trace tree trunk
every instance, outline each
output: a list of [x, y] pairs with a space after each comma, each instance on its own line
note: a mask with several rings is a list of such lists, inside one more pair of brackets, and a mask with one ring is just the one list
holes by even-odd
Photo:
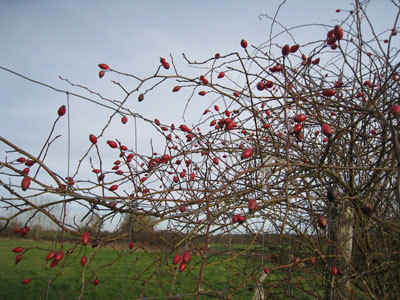
[[[326, 274], [325, 296], [324, 300], [330, 300], [351, 299], [352, 293], [352, 285], [350, 279], [351, 270], [347, 267], [351, 263], [353, 243], [353, 212], [350, 206], [343, 202], [344, 207], [339, 203], [329, 205], [328, 210], [328, 240], [327, 252], [328, 258], [327, 260], [328, 264]], [[339, 270], [343, 272], [343, 275], [339, 275], [333, 276], [331, 272], [331, 268], [334, 264]], [[343, 214], [340, 213], [342, 209]]]

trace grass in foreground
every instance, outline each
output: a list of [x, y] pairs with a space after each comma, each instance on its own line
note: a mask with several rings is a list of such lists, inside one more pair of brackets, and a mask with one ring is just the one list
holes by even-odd
[[[0, 251], [2, 258], [0, 262], [0, 299], [45, 299], [48, 291], [48, 299], [78, 299], [81, 294], [83, 299], [132, 299], [182, 295], [179, 299], [194, 299], [190, 295], [194, 293], [200, 269], [201, 256], [194, 256], [185, 271], [181, 273], [177, 271], [177, 266], [172, 265], [172, 256], [168, 253], [146, 253], [133, 250], [129, 252], [105, 247], [98, 252], [98, 248], [76, 246], [69, 244], [64, 245], [64, 256], [59, 265], [50, 269], [50, 262], [45, 261], [47, 254], [52, 248], [53, 243], [22, 240], [10, 240], [0, 239]], [[251, 299], [254, 293], [255, 283], [254, 279], [259, 278], [261, 267], [258, 262], [254, 265], [254, 257], [240, 257], [235, 260], [221, 264], [230, 254], [226, 253], [211, 256], [208, 260], [209, 267], [205, 268], [203, 290], [220, 290], [219, 296], [226, 298], [233, 293], [233, 288], [240, 287], [232, 299]], [[264, 285], [266, 293], [278, 293], [286, 288], [281, 284], [284, 274], [277, 271], [270, 275]], [[301, 281], [297, 283], [299, 287], [291, 290], [299, 299], [310, 299], [308, 294], [302, 295], [301, 289], [309, 289], [313, 281], [305, 282]], [[23, 260], [15, 266], [15, 253], [10, 251], [18, 246], [30, 249], [23, 254]], [[84, 269], [79, 262], [83, 254], [88, 257], [88, 266]], [[21, 281], [27, 277], [33, 281], [28, 285], [22, 285]], [[73, 252], [69, 255], [65, 254], [67, 248], [72, 248]], [[201, 296], [201, 299], [212, 299], [211, 295]], [[99, 278], [99, 284], [95, 287], [93, 280]], [[272, 299], [280, 299], [277, 295]], [[52, 285], [47, 288], [49, 281]]]

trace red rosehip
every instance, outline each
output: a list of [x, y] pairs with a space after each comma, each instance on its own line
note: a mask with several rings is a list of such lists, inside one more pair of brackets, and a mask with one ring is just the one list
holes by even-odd
[[333, 33], [336, 39], [336, 40], [340, 40], [343, 39], [343, 28], [342, 30], [341, 26], [337, 25], [334, 28]]
[[12, 252], [17, 253], [19, 253], [23, 251], [25, 249], [22, 247], [17, 247], [13, 249]]
[[332, 133], [332, 131], [331, 127], [327, 124], [326, 125], [325, 123], [321, 125], [321, 130], [323, 134], [329, 137]]
[[290, 48], [290, 52], [294, 53], [298, 51], [299, 47], [300, 46], [296, 44], [296, 45], [291, 46]]
[[58, 114], [60, 117], [64, 115], [66, 112], [66, 107], [67, 106], [63, 105], [61, 106], [60, 106], [58, 110]]
[[317, 218], [317, 222], [320, 228], [325, 229], [327, 226], [327, 221], [325, 217], [321, 215], [320, 214]]
[[87, 257], [86, 256], [82, 256], [81, 259], [81, 263], [82, 267], [85, 267], [87, 261]]
[[294, 121], [298, 122], [299, 123], [304, 122], [306, 119], [306, 115], [304, 114], [299, 114], [294, 117]]
[[22, 259], [22, 255], [17, 255], [15, 260], [15, 264], [18, 264]]
[[336, 90], [334, 89], [325, 89], [322, 91], [322, 95], [328, 97], [334, 96], [336, 94]]
[[90, 241], [90, 233], [86, 232], [83, 232], [81, 236], [81, 239], [82, 245], [86, 246]]
[[257, 204], [256, 199], [250, 199], [248, 202], [248, 206], [249, 212], [253, 212], [256, 208]]
[[287, 44], [283, 46], [281, 50], [283, 56], [287, 56], [289, 54], [290, 50], [290, 46]]
[[391, 106], [390, 111], [393, 115], [398, 116], [400, 116], [400, 105], [396, 104], [395, 104]]
[[246, 159], [251, 157], [253, 153], [253, 150], [249, 148], [247, 149], [245, 149], [242, 153], [241, 157], [242, 159]]
[[173, 264], [175, 265], [178, 264], [181, 260], [181, 254], [177, 253], [179, 254], [176, 254], [173, 260]]
[[90, 142], [94, 144], [98, 143], [97, 142], [97, 137], [95, 135], [91, 134], [90, 133], [89, 138]]
[[104, 63], [100, 63], [102, 64], [98, 64], [98, 67], [104, 70], [109, 70], [110, 69], [108, 65]]
[[25, 191], [29, 188], [31, 181], [30, 177], [26, 176], [25, 176], [21, 182], [21, 187], [23, 191]]

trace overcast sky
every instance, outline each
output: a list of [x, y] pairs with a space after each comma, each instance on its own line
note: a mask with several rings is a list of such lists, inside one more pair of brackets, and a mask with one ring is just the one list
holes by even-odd
[[[110, 81], [119, 78], [108, 74], [102, 79], [98, 78], [98, 63], [106, 63], [115, 69], [141, 76], [152, 75], [159, 64], [159, 58], [173, 55], [179, 67], [184, 69], [185, 65], [181, 57], [182, 52], [196, 60], [206, 59], [218, 52], [224, 54], [240, 50], [240, 39], [245, 38], [250, 44], [260, 45], [268, 38], [270, 30], [270, 21], [258, 15], [265, 14], [273, 16], [281, 1], [274, 0], [254, 1], [235, 0], [225, 1], [208, 0], [196, 1], [119, 1], [76, 1], [62, 1], [46, 0], [36, 1], [16, 0], [12, 1], [0, 0], [0, 65], [55, 87], [82, 93], [79, 89], [73, 89], [57, 77], [61, 76], [100, 92], [107, 97], [120, 100], [123, 93]], [[0, 135], [35, 155], [39, 152], [50, 130], [59, 106], [66, 103], [65, 95], [27, 81], [0, 69]], [[352, 9], [351, 1], [287, 0], [278, 15], [278, 20], [287, 27], [308, 23], [334, 24], [344, 16], [335, 12], [336, 8]], [[72, 157], [76, 159], [81, 157], [88, 145], [88, 136], [90, 132], [98, 133], [105, 123], [110, 112], [71, 96], [71, 111]], [[172, 122], [179, 124], [186, 99], [172, 98], [171, 93], [146, 98], [140, 105], [135, 98], [131, 100], [132, 110], [152, 119], [156, 117], [168, 124]], [[64, 135], [55, 145], [49, 159], [55, 168], [66, 176], [66, 121], [60, 123], [56, 133]], [[369, 12], [377, 23], [378, 31], [392, 8], [387, 0], [376, 0], [371, 3]], [[295, 38], [298, 43], [324, 38], [325, 31], [297, 30]], [[133, 121], [123, 127], [120, 122], [113, 127], [114, 132], [126, 134], [126, 141], [133, 148]], [[146, 152], [149, 148], [150, 131], [143, 127], [138, 137]], [[188, 113], [187, 123], [196, 123], [198, 119], [189, 119], [195, 116], [200, 117], [198, 111]], [[6, 147], [0, 145], [1, 159], [4, 159]], [[278, 42], [286, 43], [284, 35]], [[280, 29], [276, 24], [275, 30], [279, 33]]]

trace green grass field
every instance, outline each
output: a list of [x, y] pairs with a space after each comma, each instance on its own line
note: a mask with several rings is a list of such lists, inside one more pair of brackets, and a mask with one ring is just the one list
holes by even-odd
[[[180, 273], [172, 263], [172, 257], [170, 253], [140, 252], [134, 249], [126, 256], [127, 251], [119, 249], [103, 248], [97, 254], [98, 248], [76, 246], [70, 255], [65, 255], [58, 266], [50, 268], [50, 262], [45, 261], [47, 254], [52, 247], [52, 243], [23, 240], [12, 240], [0, 239], [0, 251], [2, 258], [0, 262], [0, 299], [45, 299], [48, 291], [48, 299], [78, 299], [83, 291], [83, 299], [127, 299], [150, 298], [181, 295], [180, 299], [195, 299], [191, 294], [195, 293], [196, 283], [200, 268], [201, 256], [193, 256], [191, 261], [186, 270]], [[261, 267], [252, 256], [239, 257], [233, 261], [220, 264], [235, 252], [213, 255], [211, 251], [207, 262], [210, 267], [205, 268], [203, 290], [220, 290], [219, 296], [226, 298], [234, 293], [232, 299], [251, 299], [254, 293], [255, 282], [253, 278], [259, 278]], [[294, 289], [281, 284], [285, 278], [283, 273], [277, 271], [272, 273], [264, 284], [266, 292], [270, 294], [277, 294], [285, 289], [292, 293], [296, 293], [298, 299], [313, 299], [301, 290], [311, 290], [314, 280], [294, 282], [291, 277], [291, 285], [299, 287]], [[15, 265], [16, 254], [10, 250], [18, 246], [28, 248], [19, 264]], [[85, 254], [88, 258], [89, 266], [84, 269], [80, 263], [80, 257]], [[20, 282], [26, 278], [31, 278], [31, 284], [24, 285]], [[94, 278], [99, 278], [100, 283], [95, 287], [93, 283]], [[74, 244], [65, 244], [64, 249], [73, 248]], [[213, 299], [210, 295], [200, 297], [202, 299]], [[49, 281], [53, 281], [48, 290], [47, 286]], [[281, 299], [280, 295], [270, 299]], [[215, 245], [220, 251], [222, 245]], [[235, 287], [240, 287], [238, 291], [234, 292]]]

